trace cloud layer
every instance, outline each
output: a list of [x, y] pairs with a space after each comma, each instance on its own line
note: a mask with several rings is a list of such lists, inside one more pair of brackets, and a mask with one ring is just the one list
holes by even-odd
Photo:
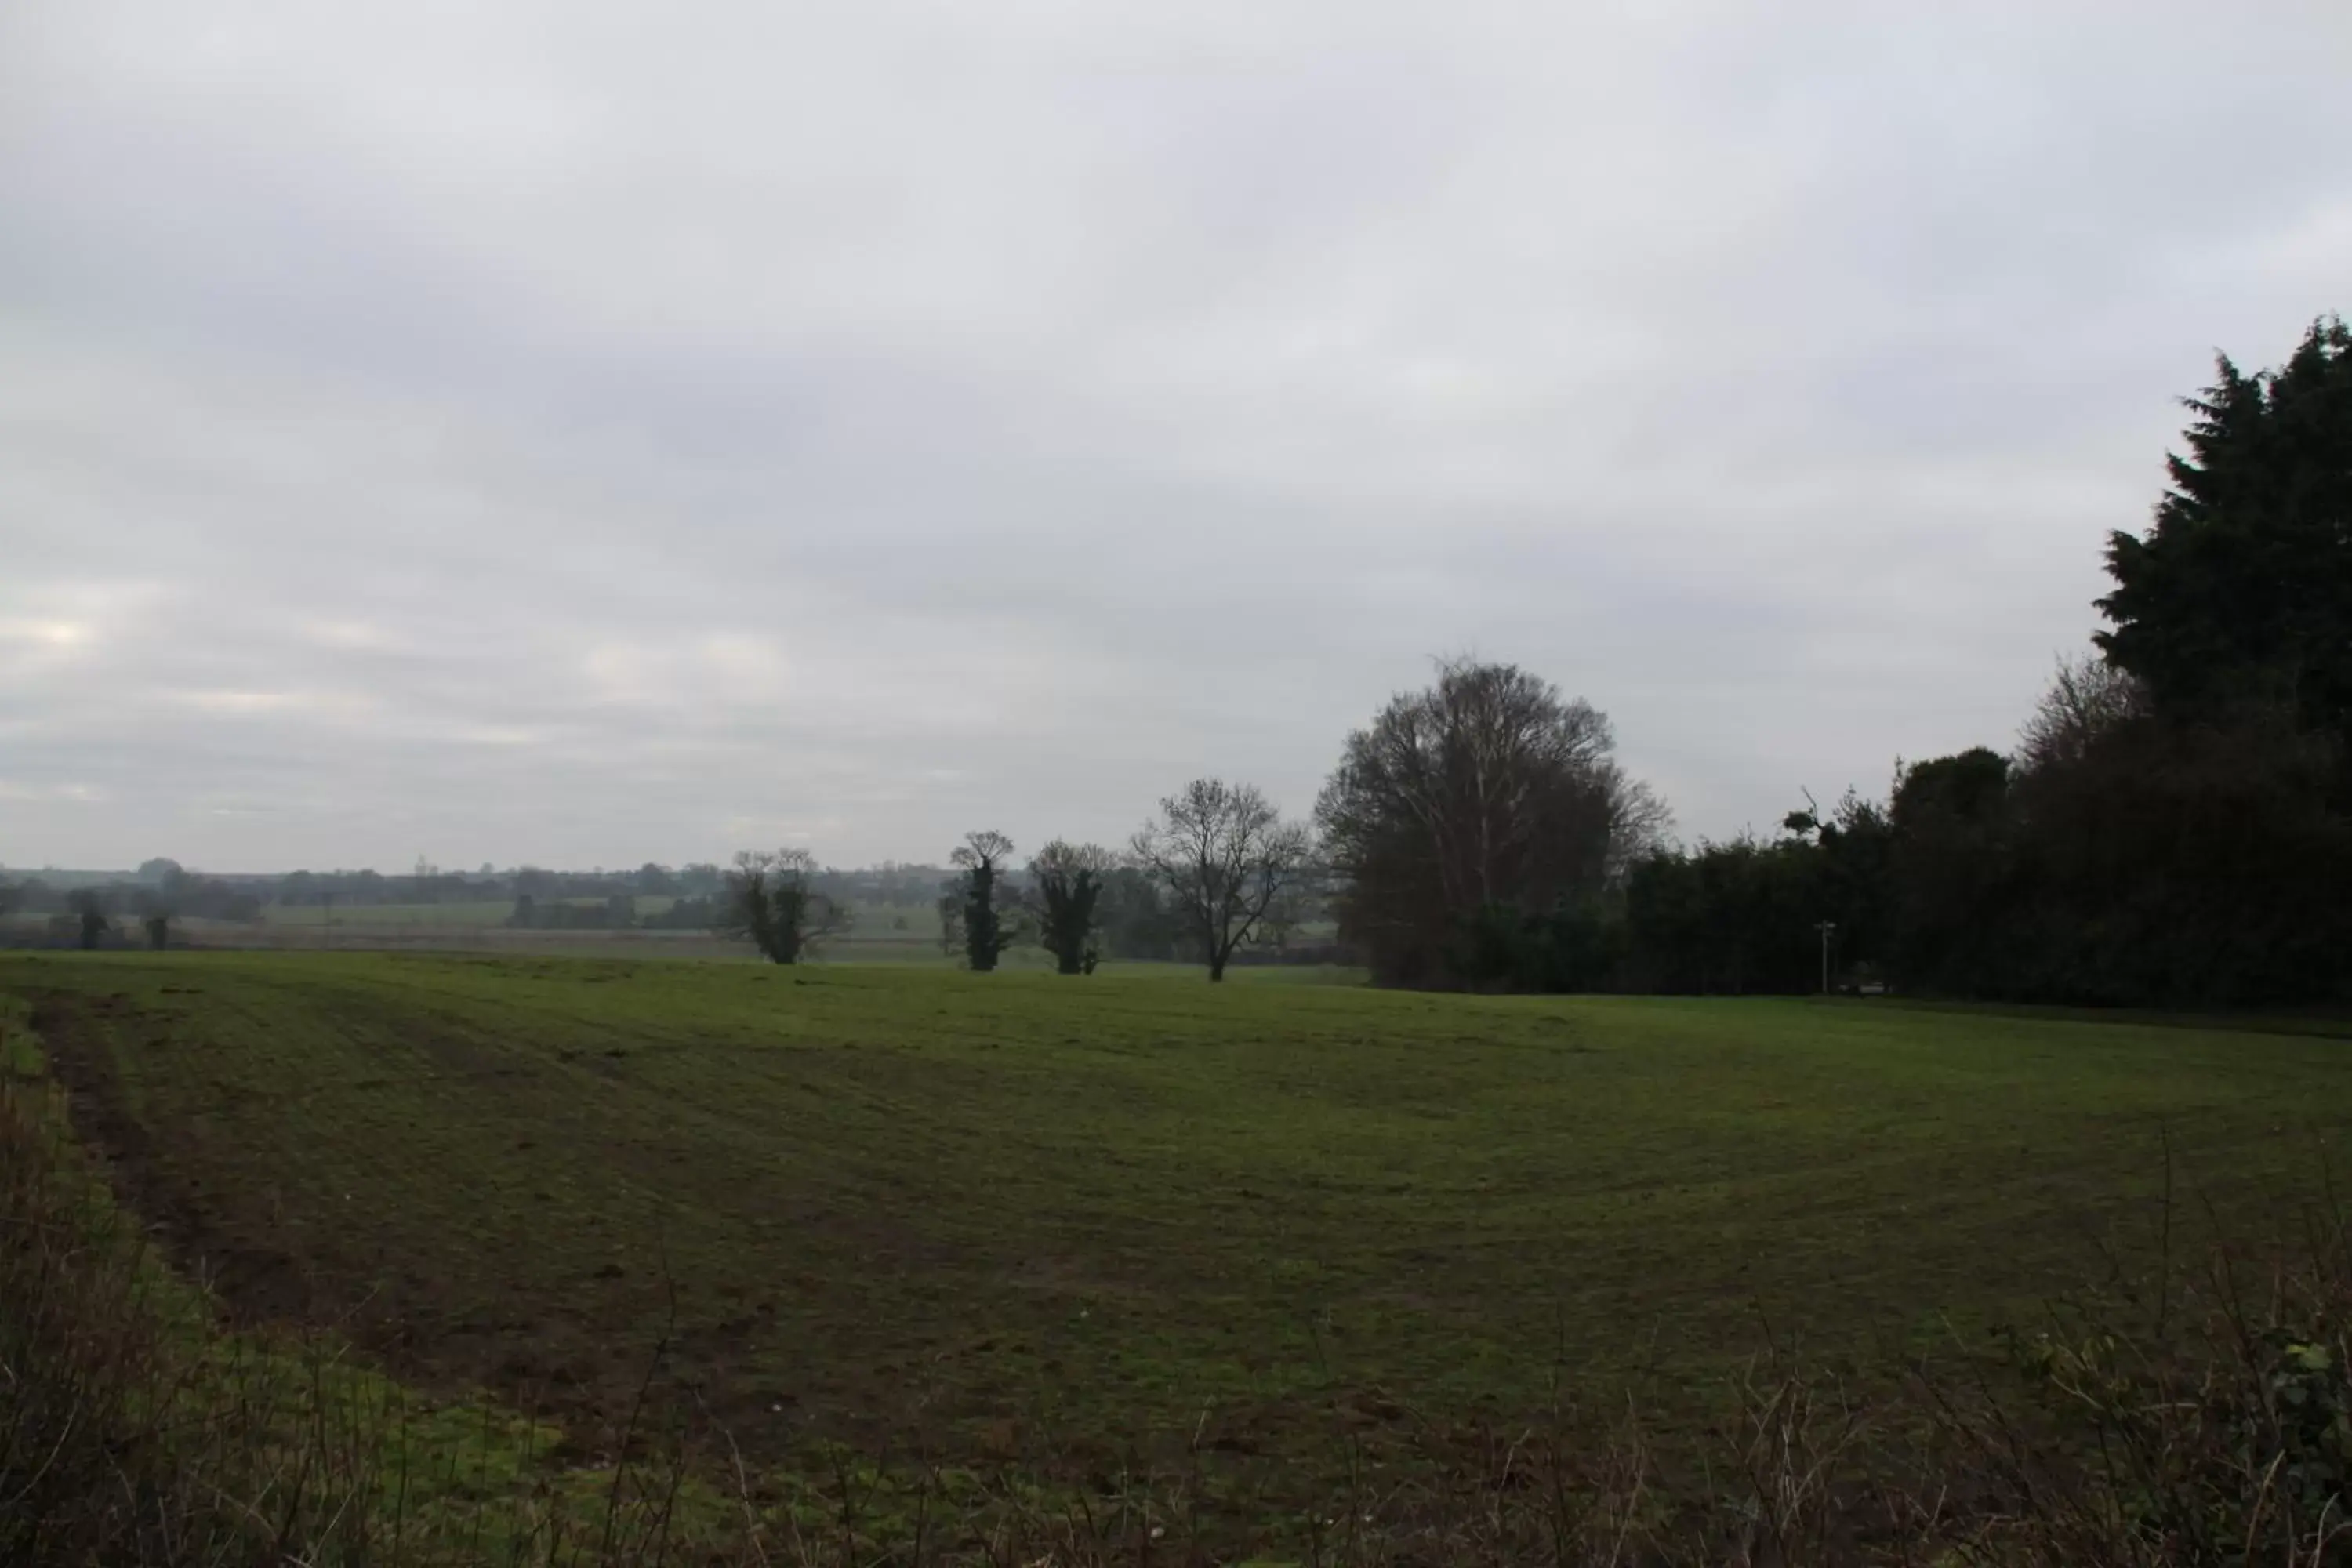
[[2058, 653], [2086, 636], [2105, 530], [2140, 525], [2212, 349], [2270, 363], [2319, 311], [2352, 307], [2352, 14], [2336, 5], [125, 5], [89, 0], [0, 17], [0, 860], [110, 866], [163, 852], [209, 868], [677, 860], [802, 841], [834, 861], [938, 858], [968, 827], [1113, 839], [1194, 773], [1249, 777], [1303, 812], [1346, 732], [1442, 651], [1517, 659], [1612, 713], [1628, 765], [1665, 792], [1690, 836], [1772, 822], [1799, 795], [1882, 785], [1894, 759], [2009, 738]]

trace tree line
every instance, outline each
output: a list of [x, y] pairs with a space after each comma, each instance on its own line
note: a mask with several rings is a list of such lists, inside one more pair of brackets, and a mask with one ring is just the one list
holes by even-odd
[[[2316, 1003], [2352, 999], [2352, 332], [2334, 318], [2315, 321], [2284, 366], [2249, 375], [2221, 357], [2216, 384], [2186, 402], [2192, 417], [2147, 533], [2111, 533], [2093, 651], [2064, 662], [2013, 743], [1896, 764], [1885, 796], [1803, 802], [1769, 835], [1676, 845], [1664, 802], [1620, 766], [1606, 714], [1514, 665], [1444, 661], [1428, 689], [1399, 695], [1348, 740], [1308, 824], [1286, 822], [1255, 787], [1201, 779], [1173, 795], [1120, 852], [1056, 841], [1032, 858], [1019, 885], [1004, 835], [976, 832], [956, 852], [941, 921], [972, 969], [991, 970], [1013, 940], [1039, 941], [1066, 974], [1091, 972], [1112, 887], [1148, 889], [1212, 979], [1302, 890], [1328, 899], [1339, 940], [1384, 984], [1422, 987], [1718, 993], [1801, 992], [1834, 985], [2011, 1000], [2176, 1006]], [[739, 859], [721, 902], [771, 957], [797, 957], [846, 918], [816, 889], [814, 860], [793, 851]]]
[[[1348, 739], [1307, 822], [1290, 821], [1253, 784], [1203, 778], [1181, 787], [1119, 848], [1055, 839], [1023, 862], [1003, 833], [972, 832], [941, 866], [824, 868], [806, 848], [738, 855], [734, 864], [606, 871], [297, 872], [281, 879], [207, 879], [160, 859], [114, 888], [0, 887], [0, 905], [47, 913], [89, 942], [118, 915], [139, 919], [155, 942], [175, 914], [255, 919], [262, 903], [381, 903], [513, 897], [515, 924], [705, 926], [746, 939], [776, 962], [797, 962], [848, 929], [856, 904], [937, 905], [944, 943], [981, 972], [1022, 942], [1042, 946], [1062, 974], [1089, 974], [1102, 958], [1190, 958], [1216, 978], [1317, 915], [1381, 984], [1448, 988], [1746, 993], [1855, 986], [2010, 1000], [2169, 1006], [2326, 1003], [2352, 999], [2352, 331], [2332, 317], [2315, 321], [2281, 367], [2248, 374], [2221, 356], [2215, 384], [2185, 401], [2191, 417], [2147, 531], [2111, 533], [2091, 651], [2064, 661], [2012, 742], [1895, 764], [1886, 794], [1801, 804], [1769, 835], [1677, 845], [1665, 803], [1619, 764], [1607, 715], [1521, 668], [1467, 659], [1441, 662], [1430, 688], [1397, 696]], [[640, 916], [638, 896], [672, 900]]]
[[249, 921], [260, 919], [263, 900], [254, 888], [230, 879], [189, 872], [173, 861], [158, 858], [142, 864], [132, 881], [61, 887], [37, 875], [15, 883], [0, 879], [0, 916], [24, 914], [47, 917], [45, 936], [54, 944], [95, 948], [115, 933], [118, 921], [137, 927], [140, 940], [157, 949], [166, 945], [172, 922], [182, 915], [228, 921]]
[[1378, 979], [1401, 984], [1743, 993], [1879, 984], [1911, 993], [2074, 1004], [2198, 1006], [2326, 1003], [2352, 999], [2352, 332], [2334, 318], [2315, 322], [2281, 368], [2248, 375], [2221, 357], [2216, 384], [2186, 403], [2193, 416], [2148, 531], [2111, 533], [2094, 650], [2066, 662], [2007, 751], [1983, 746], [1896, 766], [1888, 795], [1792, 809], [1773, 835], [1681, 847], [1664, 842], [1659, 803], [1613, 768], [1603, 716], [1510, 667], [1448, 665], [1431, 691], [1400, 698], [1350, 741], [1318, 812], [1337, 876], [1341, 931], [1361, 943]]
[[[975, 972], [994, 971], [1007, 950], [1024, 941], [1043, 946], [1062, 975], [1091, 974], [1109, 944], [1113, 956], [1195, 958], [1217, 982], [1246, 945], [1286, 931], [1297, 921], [1296, 904], [1318, 874], [1308, 826], [1286, 820], [1258, 787], [1204, 777], [1169, 796], [1119, 853], [1094, 844], [1053, 840], [1031, 858], [1016, 880], [1015, 843], [1000, 830], [976, 830], [953, 850], [938, 904], [944, 943]], [[797, 963], [853, 926], [854, 909], [828, 894], [813, 851], [795, 847], [737, 855], [717, 929], [750, 941], [773, 963]]]

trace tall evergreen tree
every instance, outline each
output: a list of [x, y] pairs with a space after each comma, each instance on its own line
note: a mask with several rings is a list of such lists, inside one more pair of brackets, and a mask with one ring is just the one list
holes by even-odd
[[2147, 536], [2115, 532], [2106, 553], [2116, 589], [2096, 603], [2114, 627], [2097, 638], [2110, 661], [2139, 679], [2160, 710], [2201, 716], [2252, 700], [2283, 702], [2309, 728], [2352, 735], [2352, 329], [2332, 317], [2315, 321], [2284, 367], [2249, 375], [2221, 356], [2215, 384], [2187, 403], [2197, 417], [2187, 432], [2188, 452], [2168, 457], [2171, 480]]

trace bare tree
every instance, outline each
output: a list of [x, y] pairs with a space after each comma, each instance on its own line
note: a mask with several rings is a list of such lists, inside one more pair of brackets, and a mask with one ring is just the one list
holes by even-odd
[[1134, 859], [1167, 890], [1176, 910], [1194, 935], [1214, 981], [1221, 981], [1233, 952], [1244, 942], [1276, 900], [1305, 874], [1311, 859], [1312, 837], [1305, 825], [1284, 823], [1274, 805], [1255, 786], [1202, 778], [1160, 803], [1160, 815], [1134, 835], [1129, 844]]
[[1094, 951], [1096, 911], [1116, 857], [1096, 845], [1074, 845], [1057, 839], [1047, 845], [1029, 864], [1039, 942], [1055, 957], [1058, 973], [1067, 974], [1090, 973], [1089, 956]]
[[713, 928], [723, 933], [749, 939], [772, 962], [788, 965], [813, 954], [824, 940], [852, 929], [854, 911], [816, 889], [813, 884], [819, 867], [813, 854], [805, 848], [789, 848], [770, 852], [740, 851], [726, 879], [719, 916]]
[[[952, 852], [950, 863], [960, 870], [952, 889], [960, 905], [958, 925], [970, 967], [976, 972], [992, 972], [1011, 938], [998, 903], [997, 893], [1003, 868], [1015, 848], [1013, 841], [1002, 832], [984, 830], [968, 834], [965, 843]], [[943, 917], [943, 931], [950, 922]]]
[[1610, 839], [1604, 865], [1604, 879], [1609, 886], [1620, 888], [1635, 862], [1671, 845], [1674, 816], [1670, 805], [1648, 783], [1629, 777], [1612, 762], [1607, 767], [1610, 805]]
[[1606, 717], [1581, 700], [1566, 700], [1553, 685], [1512, 665], [1441, 661], [1433, 688], [1395, 697], [1369, 727], [1350, 734], [1339, 766], [1318, 802], [1318, 818], [1338, 879], [1342, 931], [1365, 943], [1383, 977], [1414, 984], [1445, 980], [1448, 952], [1471, 923], [1503, 910], [1531, 915], [1591, 897], [1622, 878], [1629, 865], [1661, 840], [1670, 819], [1663, 802], [1613, 761], [1613, 734]]
[[2095, 741], [2126, 721], [2147, 711], [2146, 696], [2139, 680], [2092, 651], [2059, 659], [2053, 684], [2020, 731], [2017, 763], [2021, 773], [2033, 773], [2078, 762]]

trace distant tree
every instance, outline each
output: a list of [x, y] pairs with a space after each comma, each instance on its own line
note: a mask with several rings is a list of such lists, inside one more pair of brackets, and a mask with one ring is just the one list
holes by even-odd
[[1135, 860], [1159, 882], [1208, 966], [1212, 982], [1221, 981], [1234, 952], [1248, 938], [1271, 904], [1307, 872], [1314, 845], [1306, 826], [1283, 822], [1276, 807], [1255, 786], [1201, 778], [1160, 803], [1160, 813], [1132, 837], [1129, 847]]
[[951, 959], [963, 954], [965, 947], [964, 910], [966, 894], [963, 878], [960, 874], [945, 879], [940, 883], [935, 903], [940, 931], [940, 942], [942, 954]]
[[2146, 696], [2138, 679], [2092, 653], [2060, 660], [2053, 683], [2021, 730], [2016, 762], [2021, 772], [2031, 773], [2080, 763], [2098, 740], [2147, 710]]
[[646, 896], [666, 896], [674, 894], [678, 890], [677, 879], [667, 868], [657, 863], [646, 862], [634, 875], [635, 892]]
[[1095, 913], [1102, 951], [1113, 958], [1160, 962], [1173, 960], [1191, 940], [1159, 883], [1144, 868], [1129, 863], [1112, 867], [1103, 877], [1103, 890]]
[[[1892, 895], [1892, 830], [1885, 807], [1849, 789], [1832, 810], [1824, 814], [1813, 802], [1784, 817], [1780, 836], [1768, 840], [1745, 834], [1727, 841], [1702, 842], [1694, 849], [1656, 848], [1634, 864], [1623, 889], [1622, 932], [1605, 956], [1615, 967], [1612, 983], [1633, 990], [1710, 994], [1810, 993], [1822, 984], [1822, 921], [1832, 921], [1829, 958], [1833, 977], [1883, 965]], [[1560, 963], [1577, 955], [1570, 951], [1554, 954]]]
[[2186, 403], [2197, 417], [2186, 433], [2188, 453], [2168, 457], [2172, 486], [2160, 500], [2148, 534], [2113, 533], [2106, 552], [2116, 589], [2096, 604], [2114, 626], [2095, 637], [2109, 661], [2141, 679], [2157, 708], [2168, 713], [2203, 712], [2253, 698], [2282, 700], [2305, 726], [2352, 738], [2352, 332], [2339, 318], [2315, 321], [2284, 367], [2249, 376], [2220, 356], [2216, 384]]
[[1889, 958], [1909, 988], [1949, 994], [2000, 995], [2006, 974], [2020, 955], [2015, 951], [2021, 929], [2005, 914], [2013, 906], [2011, 776], [2009, 760], [1983, 746], [1902, 768], [1890, 804], [1892, 882], [1895, 889]]
[[2008, 791], [2002, 907], [1978, 923], [1998, 923], [2009, 938], [1973, 991], [1980, 994], [2093, 1004], [2201, 1007], [2352, 1001], [2352, 818], [2327, 804], [2343, 763], [2341, 742], [2299, 726], [2284, 707], [2255, 704], [2237, 713], [2179, 721], [2159, 713], [2133, 715], [2095, 736], [2081, 755], [2021, 773]]
[[1662, 837], [1669, 814], [1650, 789], [1628, 778], [1612, 758], [1613, 734], [1605, 714], [1516, 666], [1454, 660], [1440, 663], [1433, 688], [1395, 697], [1367, 728], [1352, 733], [1318, 804], [1317, 817], [1339, 887], [1337, 906], [1343, 935], [1363, 945], [1380, 979], [1404, 984], [1512, 984], [1509, 975], [1485, 973], [1508, 948], [1496, 935], [1589, 905]]
[[813, 884], [820, 870], [813, 854], [803, 847], [767, 852], [740, 851], [728, 879], [720, 914], [714, 930], [751, 941], [762, 954], [778, 964], [791, 964], [811, 954], [824, 940], [851, 929], [853, 910], [818, 891]]
[[96, 889], [79, 889], [70, 896], [69, 904], [78, 921], [79, 945], [85, 950], [96, 949], [110, 929], [110, 921], [104, 909], [102, 896]]
[[140, 888], [132, 900], [132, 908], [152, 951], [163, 951], [167, 947], [171, 923], [178, 910], [175, 895], [193, 889], [200, 894], [206, 890], [199, 884], [195, 884], [174, 865], [162, 880], [163, 886]]
[[1325, 896], [1323, 868], [1310, 864], [1292, 884], [1285, 889], [1269, 903], [1251, 938], [1251, 945], [1280, 953], [1286, 952], [1298, 927], [1319, 915]]
[[719, 913], [717, 904], [710, 899], [696, 897], [679, 897], [658, 913], [649, 913], [637, 921], [638, 925], [646, 929], [685, 931], [705, 931], [713, 929]]
[[1001, 832], [983, 830], [971, 833], [950, 858], [959, 875], [954, 879], [959, 898], [960, 930], [968, 963], [974, 972], [992, 972], [1011, 938], [999, 901], [999, 886], [1003, 867], [1015, 848], [1012, 840]]
[[136, 880], [143, 884], [158, 885], [169, 879], [184, 874], [184, 869], [178, 861], [165, 858], [153, 858], [141, 863], [134, 874]]
[[[1822, 814], [1808, 794], [1806, 809], [1787, 814], [1779, 847], [1787, 851], [1801, 897], [1811, 910], [1806, 929], [1816, 937], [1819, 920], [1832, 921], [1831, 946], [1833, 969], [1880, 964], [1884, 959], [1891, 897], [1893, 829], [1888, 808], [1874, 800], [1864, 800], [1850, 786], [1831, 814]], [[1818, 983], [1818, 949], [1809, 954], [1815, 963], [1806, 970], [1809, 984]]]
[[1059, 974], [1078, 974], [1090, 972], [1088, 955], [1096, 951], [1096, 915], [1115, 856], [1096, 845], [1074, 845], [1057, 839], [1048, 844], [1029, 864], [1039, 942], [1055, 956]]

